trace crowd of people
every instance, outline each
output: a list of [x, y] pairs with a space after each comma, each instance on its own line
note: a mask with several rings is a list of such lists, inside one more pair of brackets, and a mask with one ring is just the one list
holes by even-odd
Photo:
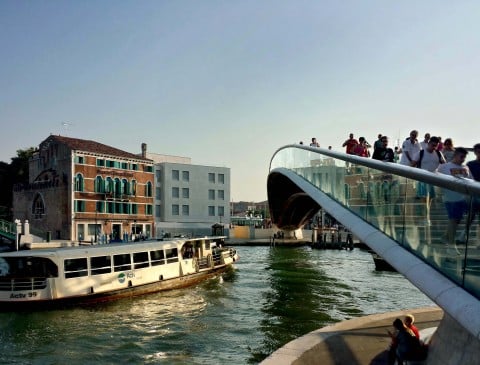
[[[465, 162], [468, 150], [462, 147], [454, 147], [452, 138], [446, 138], [443, 143], [441, 136], [433, 136], [429, 133], [425, 133], [422, 141], [418, 140], [418, 130], [412, 130], [407, 138], [402, 142], [401, 146], [396, 146], [393, 150], [389, 145], [389, 138], [379, 133], [377, 140], [371, 146], [363, 136], [357, 140], [352, 132], [342, 145], [347, 154], [375, 159], [381, 161], [401, 164], [407, 166], [419, 168], [435, 173], [439, 173], [452, 176], [480, 181], [480, 143], [473, 145], [473, 152], [476, 158], [466, 163]], [[444, 189], [443, 200], [449, 220], [444, 237], [448, 247], [455, 254], [460, 254], [456, 244], [457, 227], [469, 209], [469, 204], [462, 193]], [[425, 199], [427, 211], [435, 195], [435, 190], [433, 186], [425, 183], [419, 182], [417, 186], [417, 198]], [[473, 213], [469, 218], [472, 222], [477, 211], [480, 215], [480, 198], [475, 198], [473, 202]], [[311, 147], [321, 147], [316, 139], [312, 137]]]

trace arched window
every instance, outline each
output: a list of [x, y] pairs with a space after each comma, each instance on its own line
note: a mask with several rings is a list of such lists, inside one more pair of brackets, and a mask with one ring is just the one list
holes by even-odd
[[121, 180], [119, 178], [115, 178], [114, 183], [114, 192], [116, 196], [118, 196], [122, 193]]
[[127, 179], [122, 179], [122, 194], [127, 195], [129, 195], [129, 185]]
[[151, 197], [153, 193], [152, 192], [152, 184], [150, 181], [146, 183], [145, 190], [145, 196], [150, 197]]
[[107, 177], [105, 181], [105, 193], [112, 193], [114, 188], [113, 183], [113, 181], [111, 177]]
[[35, 219], [36, 218], [41, 218], [45, 213], [45, 207], [43, 199], [41, 195], [37, 193], [33, 201], [32, 208], [32, 213]]
[[131, 183], [131, 193], [134, 197], [136, 194], [136, 190], [137, 184], [136, 180], [132, 180]]
[[76, 175], [75, 180], [75, 191], [83, 191], [84, 189], [84, 180], [82, 174], [80, 174], [80, 173]]
[[359, 195], [361, 199], [365, 199], [367, 198], [367, 194], [365, 190], [365, 186], [363, 182], [360, 182], [358, 185]]
[[99, 193], [103, 193], [105, 189], [105, 186], [103, 178], [101, 176], [97, 176], [95, 180], [95, 192]]
[[348, 200], [350, 200], [350, 188], [349, 184], [344, 184], [344, 193], [346, 202], [348, 205]]

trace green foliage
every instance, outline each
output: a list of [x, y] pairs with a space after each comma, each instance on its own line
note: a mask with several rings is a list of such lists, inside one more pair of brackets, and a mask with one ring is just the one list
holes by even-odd
[[20, 183], [28, 183], [29, 179], [29, 160], [35, 151], [35, 148], [31, 147], [24, 150], [17, 150], [17, 156], [12, 158], [10, 165], [4, 162], [0, 162], [0, 211], [1, 219], [11, 220], [11, 216], [13, 192], [13, 185]]

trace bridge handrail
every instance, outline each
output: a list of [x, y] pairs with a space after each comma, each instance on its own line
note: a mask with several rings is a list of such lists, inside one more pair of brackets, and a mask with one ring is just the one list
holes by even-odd
[[[385, 172], [420, 181], [466, 194], [471, 195], [476, 195], [480, 196], [480, 184], [470, 179], [464, 179], [443, 174], [432, 173], [418, 168], [414, 168], [396, 163], [384, 162], [369, 158], [357, 156], [318, 147], [313, 147], [295, 144], [290, 144], [281, 147], [275, 151], [270, 161], [270, 170], [276, 167], [274, 163], [278, 153], [285, 150], [292, 149], [305, 150], [320, 155], [326, 156], [346, 162], [371, 168]], [[283, 165], [280, 167], [289, 167]]]

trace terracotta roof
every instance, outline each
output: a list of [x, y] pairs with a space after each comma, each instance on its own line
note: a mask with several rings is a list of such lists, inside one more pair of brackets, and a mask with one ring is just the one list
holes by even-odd
[[55, 141], [59, 143], [63, 144], [67, 146], [71, 149], [77, 151], [81, 151], [94, 153], [113, 156], [117, 157], [134, 159], [148, 161], [152, 161], [151, 159], [145, 158], [140, 155], [135, 154], [124, 151], [92, 140], [86, 140], [75, 138], [68, 137], [57, 135], [50, 135], [42, 144], [48, 141]]

